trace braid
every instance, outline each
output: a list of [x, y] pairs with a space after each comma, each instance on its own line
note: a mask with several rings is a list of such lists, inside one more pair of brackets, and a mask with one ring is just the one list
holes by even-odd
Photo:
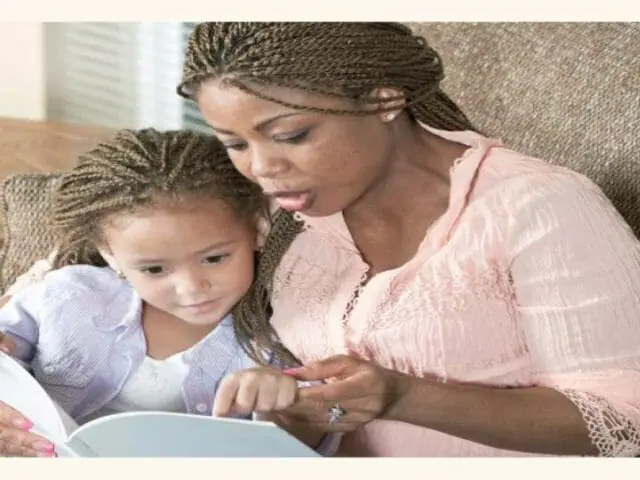
[[[449, 130], [476, 130], [464, 113], [440, 88], [444, 73], [440, 55], [429, 46], [423, 37], [416, 36], [408, 26], [396, 23], [302, 22], [208, 22], [197, 25], [189, 39], [182, 78], [177, 92], [184, 97], [191, 97], [199, 83], [209, 78], [223, 78], [232, 85], [260, 98], [293, 108], [331, 114], [368, 115], [398, 108], [391, 105], [394, 100], [402, 99], [412, 117], [434, 128]], [[344, 99], [355, 99], [375, 108], [331, 109], [299, 105], [270, 96], [248, 84], [271, 84]], [[368, 94], [378, 87], [392, 87], [402, 92], [399, 97], [387, 99], [385, 105]]]
[[[81, 157], [75, 168], [64, 177], [55, 195], [52, 222], [59, 247], [54, 262], [56, 268], [74, 264], [107, 265], [96, 248], [101, 239], [101, 228], [105, 220], [112, 215], [127, 212], [165, 200], [176, 200], [198, 196], [225, 200], [243, 218], [254, 220], [257, 215], [269, 220], [268, 203], [260, 187], [244, 177], [234, 168], [223, 145], [214, 137], [189, 131], [160, 132], [153, 129], [119, 131], [111, 141], [102, 143]], [[235, 326], [237, 336], [244, 350], [256, 361], [263, 362], [262, 350], [255, 345], [252, 325], [241, 319], [259, 318], [265, 326], [259, 336], [271, 339], [273, 335], [268, 324], [268, 311], [264, 301], [269, 298], [271, 285], [255, 281], [237, 307], [241, 320]], [[289, 214], [274, 218], [275, 237], [271, 235], [267, 245], [272, 245], [276, 237], [289, 242], [296, 236], [288, 231], [296, 224], [283, 220]], [[258, 262], [258, 278], [268, 278], [275, 269], [272, 261]], [[281, 347], [275, 351], [279, 357], [291, 363], [296, 360]], [[275, 249], [287, 249], [288, 245], [275, 245]]]
[[[447, 130], [477, 130], [461, 110], [440, 88], [444, 73], [440, 56], [422, 37], [414, 35], [408, 26], [397, 23], [299, 22], [209, 22], [198, 24], [190, 36], [184, 64], [182, 80], [176, 91], [185, 98], [192, 98], [199, 85], [207, 79], [216, 78], [259, 98], [297, 109], [337, 115], [368, 115], [396, 109], [394, 100], [402, 100], [411, 117], [433, 128]], [[236, 309], [235, 323], [239, 338], [251, 338], [288, 362], [296, 359], [271, 335], [269, 301], [274, 273], [280, 261], [301, 227], [291, 214], [282, 211], [275, 219], [258, 266], [254, 295], [248, 296]], [[298, 89], [335, 98], [356, 101], [352, 109], [327, 109], [295, 104], [267, 95], [258, 86], [274, 85]], [[369, 94], [382, 86], [400, 91], [399, 97], [386, 99], [384, 104]]]
[[292, 214], [279, 209], [271, 221], [270, 231], [263, 248], [264, 253], [260, 255], [257, 264], [255, 278], [250, 290], [236, 306], [234, 310], [234, 328], [236, 336], [247, 353], [256, 361], [260, 363], [267, 363], [260, 353], [265, 352], [272, 355], [286, 365], [293, 366], [299, 363], [295, 357], [278, 339], [270, 323], [271, 309], [270, 302], [272, 291], [272, 281], [281, 258], [302, 228], [302, 222], [295, 220]]
[[186, 196], [201, 195], [225, 200], [241, 215], [266, 214], [267, 204], [259, 187], [244, 178], [232, 165], [223, 146], [213, 137], [188, 131], [161, 132], [153, 129], [119, 131], [112, 140], [101, 143], [92, 150], [81, 156], [75, 168], [64, 176], [56, 192], [53, 204], [52, 227], [57, 237], [58, 249], [54, 262], [55, 268], [75, 264], [107, 265], [94, 246], [101, 241], [101, 226], [108, 216], [132, 211], [160, 200], [177, 200]]

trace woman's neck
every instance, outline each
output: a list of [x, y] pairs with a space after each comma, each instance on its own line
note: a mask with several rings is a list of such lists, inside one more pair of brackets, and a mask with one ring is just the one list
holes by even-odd
[[361, 198], [342, 213], [355, 243], [374, 273], [400, 266], [414, 256], [428, 229], [448, 209], [450, 184], [449, 172], [455, 160], [461, 156], [468, 147], [442, 138], [427, 131], [408, 118], [402, 119], [410, 125], [398, 125], [397, 146], [382, 178]]

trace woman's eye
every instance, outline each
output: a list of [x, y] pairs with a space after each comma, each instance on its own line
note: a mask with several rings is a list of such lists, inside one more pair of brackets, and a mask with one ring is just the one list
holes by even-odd
[[228, 255], [216, 255], [214, 256], [210, 256], [205, 258], [205, 263], [210, 264], [217, 264], [223, 261], [226, 256]]
[[143, 268], [141, 270], [142, 272], [151, 275], [159, 275], [163, 273], [165, 271], [163, 267], [159, 266], [151, 266], [153, 267], [149, 267]]
[[308, 136], [311, 130], [304, 130], [302, 131], [287, 134], [277, 135], [272, 137], [277, 141], [289, 143], [294, 144], [300, 143], [305, 140]]

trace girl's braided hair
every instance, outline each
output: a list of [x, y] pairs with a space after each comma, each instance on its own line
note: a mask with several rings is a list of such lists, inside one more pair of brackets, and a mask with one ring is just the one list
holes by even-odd
[[[330, 114], [368, 115], [396, 109], [394, 101], [402, 99], [406, 110], [411, 117], [433, 128], [445, 130], [476, 130], [464, 113], [439, 87], [444, 76], [442, 63], [439, 54], [429, 46], [424, 38], [414, 35], [410, 27], [397, 23], [300, 22], [205, 22], [196, 26], [189, 39], [181, 82], [176, 90], [184, 97], [194, 99], [199, 85], [209, 79], [218, 79], [257, 97], [294, 108]], [[300, 225], [290, 213], [279, 212], [261, 258], [262, 265], [256, 281], [262, 283], [265, 294], [269, 292], [275, 271], [282, 257], [300, 229]], [[326, 109], [294, 104], [265, 94], [259, 86], [276, 85], [353, 101], [354, 108]], [[242, 306], [236, 319], [237, 330], [241, 338], [250, 338], [268, 331], [269, 312], [262, 307], [269, 304], [262, 299], [260, 304]], [[375, 88], [391, 87], [401, 93], [397, 98], [386, 98], [384, 103], [370, 95]], [[275, 339], [267, 341], [265, 347], [282, 354], [289, 360], [294, 359]]]
[[[54, 263], [55, 268], [76, 264], [107, 265], [95, 246], [101, 242], [102, 225], [112, 215], [132, 212], [139, 208], [168, 202], [204, 198], [220, 199], [232, 207], [239, 217], [248, 221], [269, 217], [268, 203], [260, 187], [242, 176], [233, 166], [224, 147], [215, 137], [190, 131], [160, 131], [151, 128], [139, 130], [119, 130], [111, 140], [98, 144], [94, 149], [80, 156], [77, 165], [64, 176], [54, 196], [51, 223], [56, 235], [58, 248]], [[246, 297], [260, 296], [259, 284], [253, 284]]]

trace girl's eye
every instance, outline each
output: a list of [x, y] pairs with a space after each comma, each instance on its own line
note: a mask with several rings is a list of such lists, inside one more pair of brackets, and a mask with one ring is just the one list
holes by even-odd
[[225, 142], [227, 143], [223, 143], [224, 147], [228, 150], [242, 151], [246, 149], [247, 147], [247, 143], [245, 142]]
[[151, 267], [142, 268], [141, 270], [142, 272], [151, 275], [160, 275], [164, 272], [164, 268], [160, 266], [153, 266]]
[[287, 134], [277, 135], [273, 137], [276, 141], [284, 142], [292, 144], [296, 144], [300, 143], [305, 140], [308, 136], [311, 130], [304, 130]]
[[205, 258], [205, 263], [210, 264], [217, 264], [223, 261], [226, 256], [228, 255], [216, 255], [214, 256], [210, 256]]

